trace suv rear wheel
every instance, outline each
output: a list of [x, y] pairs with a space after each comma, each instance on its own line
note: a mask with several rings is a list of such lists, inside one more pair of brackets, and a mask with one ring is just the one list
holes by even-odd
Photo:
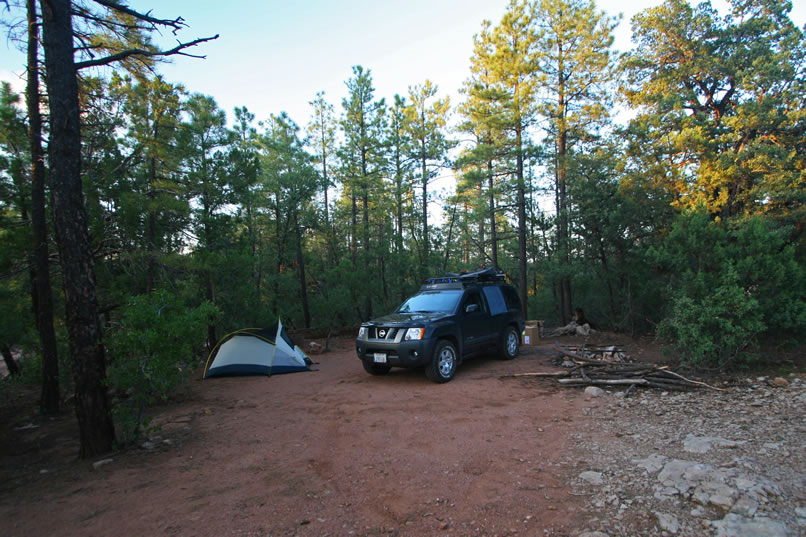
[[519, 351], [520, 339], [517, 332], [513, 327], [510, 326], [505, 329], [501, 343], [501, 349], [499, 355], [500, 358], [504, 360], [510, 360], [515, 358]]
[[447, 340], [441, 340], [436, 346], [432, 360], [425, 368], [426, 376], [432, 381], [438, 383], [444, 383], [450, 381], [454, 376], [457, 366], [457, 353], [453, 344]]

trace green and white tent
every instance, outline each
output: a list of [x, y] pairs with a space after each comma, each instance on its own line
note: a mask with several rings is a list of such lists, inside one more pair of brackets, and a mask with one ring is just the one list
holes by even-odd
[[231, 333], [222, 338], [210, 354], [206, 364], [203, 378], [221, 376], [269, 375], [310, 370], [312, 362], [302, 350], [296, 346], [282, 327], [282, 323], [278, 320], [276, 324], [268, 329], [254, 328], [246, 328]]

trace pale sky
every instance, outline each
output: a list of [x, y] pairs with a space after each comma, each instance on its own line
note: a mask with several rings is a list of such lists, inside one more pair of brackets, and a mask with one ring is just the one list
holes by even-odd
[[[302, 128], [309, 122], [310, 102], [318, 91], [324, 91], [326, 100], [335, 106], [337, 116], [346, 93], [345, 81], [352, 76], [352, 66], [359, 64], [372, 71], [376, 97], [391, 101], [396, 93], [406, 95], [410, 85], [420, 84], [429, 79], [439, 86], [439, 96], [449, 95], [453, 106], [459, 103], [459, 89], [468, 75], [473, 38], [486, 18], [497, 24], [505, 11], [508, 0], [283, 0], [245, 1], [176, 0], [158, 2], [153, 0], [131, 0], [129, 5], [140, 10], [152, 9], [155, 16], [166, 18], [182, 16], [190, 26], [177, 36], [186, 41], [219, 33], [219, 39], [199, 46], [192, 52], [208, 56], [205, 60], [180, 57], [158, 68], [169, 82], [182, 82], [188, 90], [213, 96], [231, 121], [235, 106], [245, 106], [260, 120], [285, 110]], [[614, 46], [622, 51], [630, 47], [630, 18], [639, 11], [660, 1], [601, 0], [596, 5], [611, 15], [624, 14]], [[25, 56], [5, 40], [0, 47], [0, 79], [11, 80], [20, 92], [24, 86], [19, 76], [24, 72]], [[806, 2], [798, 1], [790, 16], [802, 29], [806, 20]], [[12, 17], [0, 4], [0, 14], [5, 21]], [[174, 38], [168, 32], [163, 43], [171, 47]]]

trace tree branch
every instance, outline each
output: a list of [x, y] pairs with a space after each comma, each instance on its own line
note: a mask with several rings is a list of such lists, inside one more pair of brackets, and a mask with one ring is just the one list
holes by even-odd
[[155, 26], [171, 27], [174, 34], [187, 25], [182, 17], [178, 17], [175, 19], [159, 19], [151, 16], [151, 11], [144, 13], [136, 11], [123, 4], [118, 0], [94, 0], [94, 2], [103, 6], [121, 13], [129, 15], [139, 20], [150, 23]]
[[[201, 43], [217, 39], [220, 34], [216, 34], [215, 36], [196, 39], [190, 42], [184, 43], [180, 43], [174, 48], [164, 51], [159, 50], [153, 51], [142, 49], [130, 49], [108, 56], [96, 59], [76, 63], [76, 69], [82, 69], [92, 67], [107, 65], [114, 62], [123, 60], [131, 56], [146, 57], [161, 57], [175, 55], [180, 55], [197, 58], [206, 58], [206, 56], [189, 54], [181, 51], [187, 48], [197, 45]], [[94, 0], [97, 1], [106, 1], [104, 0]]]

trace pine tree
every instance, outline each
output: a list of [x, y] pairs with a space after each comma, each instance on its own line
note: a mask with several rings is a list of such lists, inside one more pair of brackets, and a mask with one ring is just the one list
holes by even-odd
[[806, 152], [803, 129], [806, 89], [806, 42], [803, 32], [794, 25], [788, 15], [791, 4], [774, 0], [751, 1], [731, 0], [731, 14], [722, 18], [706, 1], [693, 8], [683, 0], [671, 0], [638, 14], [633, 21], [634, 37], [639, 46], [625, 60], [629, 84], [625, 92], [631, 103], [641, 111], [631, 125], [635, 146], [633, 153], [650, 152], [667, 162], [668, 176], [653, 175], [676, 199], [676, 208], [693, 208], [703, 204], [715, 217], [728, 218], [756, 213], [772, 214], [784, 223], [802, 222], [805, 216], [803, 170]]
[[541, 0], [534, 5], [535, 35], [536, 39], [532, 57], [538, 77], [537, 82], [541, 98], [539, 109], [541, 115], [547, 118], [547, 152], [550, 156], [555, 182], [557, 226], [557, 253], [562, 272], [558, 282], [561, 318], [564, 324], [571, 319], [572, 309], [570, 273], [571, 257], [568, 182], [574, 179], [569, 174], [569, 162], [576, 145], [596, 135], [596, 131], [607, 120], [610, 86], [614, 79], [614, 61], [611, 49], [616, 20], [597, 10], [593, 0]]
[[[352, 210], [351, 231], [351, 251], [354, 266], [358, 266], [358, 202], [361, 201], [362, 230], [361, 235], [362, 252], [359, 265], [372, 272], [370, 236], [370, 194], [380, 186], [386, 158], [383, 143], [383, 134], [385, 127], [385, 103], [383, 99], [374, 102], [374, 92], [371, 71], [356, 65], [353, 69], [353, 77], [347, 81], [348, 95], [342, 102], [343, 114], [340, 122], [345, 141], [339, 152], [345, 184], [345, 194], [350, 197]], [[372, 317], [372, 292], [365, 292], [365, 309], [363, 314], [367, 319]]]
[[420, 276], [425, 277], [430, 266], [430, 247], [428, 221], [428, 207], [429, 203], [428, 186], [440, 167], [444, 167], [448, 151], [454, 144], [446, 137], [446, 128], [450, 106], [450, 98], [434, 99], [439, 89], [429, 79], [422, 84], [409, 87], [409, 99], [411, 103], [405, 109], [404, 131], [408, 137], [408, 155], [419, 166], [422, 210], [422, 254], [421, 265], [425, 272]]

